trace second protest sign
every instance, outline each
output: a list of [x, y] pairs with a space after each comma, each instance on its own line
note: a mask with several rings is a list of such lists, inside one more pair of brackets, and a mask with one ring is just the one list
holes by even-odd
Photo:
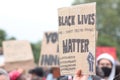
[[95, 41], [96, 33], [95, 35], [96, 29], [96, 3], [89, 3], [87, 4], [83, 4], [71, 7], [66, 8], [62, 8], [58, 9], [58, 13], [59, 29], [59, 44], [60, 62], [60, 67], [61, 75], [74, 75], [76, 71], [81, 69], [84, 75], [85, 74], [95, 74], [95, 53], [96, 39]]
[[54, 67], [59, 67], [59, 62], [58, 51], [59, 53], [58, 44], [58, 33], [56, 32], [45, 32], [42, 42], [42, 46], [41, 50], [40, 59], [39, 66], [44, 67], [51, 67], [49, 68]]

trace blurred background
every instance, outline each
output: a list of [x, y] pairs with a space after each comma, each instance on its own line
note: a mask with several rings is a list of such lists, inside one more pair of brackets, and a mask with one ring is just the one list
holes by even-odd
[[79, 4], [91, 2], [96, 2], [97, 4], [97, 13], [96, 17], [97, 21], [96, 25], [98, 32], [97, 46], [101, 46], [114, 47], [116, 50], [117, 58], [120, 59], [120, 18], [119, 19], [120, 13], [120, 0], [0, 0], [0, 47], [2, 47], [2, 41], [7, 40], [27, 40], [30, 42], [31, 42], [35, 62], [38, 63], [40, 53], [41, 49], [41, 44], [43, 35], [45, 31], [57, 31], [58, 29], [58, 16], [57, 9], [61, 7], [65, 7]]

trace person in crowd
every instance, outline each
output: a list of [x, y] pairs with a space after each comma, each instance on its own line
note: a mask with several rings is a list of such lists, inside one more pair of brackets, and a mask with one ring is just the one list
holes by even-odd
[[120, 74], [116, 75], [114, 79], [112, 80], [120, 80]]
[[8, 74], [5, 70], [0, 68], [0, 80], [10, 80], [10, 78]]
[[44, 77], [44, 72], [42, 68], [38, 67], [35, 68], [30, 70], [29, 69], [29, 74], [30, 72], [31, 76], [30, 80], [44, 80], [43, 75]]
[[48, 75], [47, 76], [46, 80], [54, 80], [53, 73], [53, 69], [52, 67], [49, 71]]
[[49, 72], [49, 71], [47, 67], [43, 67], [44, 75], [45, 79], [46, 78]]
[[[101, 80], [113, 80], [115, 78], [115, 61], [113, 57], [107, 53], [104, 53], [102, 54], [97, 58], [97, 65], [102, 71], [101, 73], [102, 73], [102, 75], [100, 75], [99, 73], [97, 73], [98, 76], [102, 77], [102, 79]], [[92, 78], [90, 79], [90, 77], [86, 75], [82, 75], [82, 71], [81, 70], [78, 70], [76, 73], [73, 79], [73, 80], [97, 80], [97, 79], [94, 79]], [[103, 72], [103, 73], [102, 72]], [[119, 75], [118, 76], [119, 76]], [[118, 78], [118, 77], [117, 78]]]
[[10, 73], [9, 71], [10, 80], [26, 80], [26, 78], [24, 74], [24, 70], [20, 68], [19, 69], [11, 71]]
[[119, 75], [120, 73], [120, 65], [116, 65], [116, 75]]
[[[98, 55], [97, 62], [97, 66], [102, 69], [102, 70], [104, 74], [104, 76], [102, 78], [106, 80], [113, 80], [115, 76], [115, 72], [116, 74], [115, 69], [116, 71], [115, 65], [115, 61], [113, 57], [109, 54], [108, 53], [105, 53], [101, 54], [99, 57]], [[98, 74], [98, 76], [99, 76], [99, 75]]]

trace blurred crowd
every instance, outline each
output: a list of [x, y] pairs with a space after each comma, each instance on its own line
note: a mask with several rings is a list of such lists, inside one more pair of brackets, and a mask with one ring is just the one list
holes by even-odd
[[[76, 75], [72, 76], [64, 76], [54, 77], [53, 70], [53, 68], [48, 68], [36, 67], [26, 72], [24, 69], [19, 68], [12, 71], [7, 72], [4, 68], [0, 68], [0, 80], [114, 80], [112, 79], [116, 80], [120, 80], [120, 66], [119, 62], [114, 59], [110, 54], [104, 53], [97, 57], [96, 62], [96, 75], [86, 75], [82, 74], [82, 71], [81, 70], [76, 73]], [[85, 75], [85, 79], [84, 77]]]

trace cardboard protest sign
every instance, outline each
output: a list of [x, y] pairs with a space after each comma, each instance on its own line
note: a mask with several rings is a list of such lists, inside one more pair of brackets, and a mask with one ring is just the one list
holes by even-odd
[[59, 62], [58, 51], [59, 53], [58, 44], [58, 33], [56, 32], [46, 32], [44, 35], [42, 42], [41, 52], [40, 56], [40, 60], [39, 65], [43, 67], [59, 67]]
[[28, 61], [24, 61], [12, 62], [6, 62], [4, 68], [6, 69], [4, 70], [10, 71], [21, 68], [25, 70], [27, 73], [31, 68], [32, 70], [35, 66], [36, 68], [36, 66], [33, 60], [26, 60]]
[[61, 75], [74, 75], [76, 71], [81, 69], [83, 74], [91, 74], [89, 75], [95, 74], [95, 56], [96, 38], [96, 19], [96, 3], [89, 3], [87, 4], [83, 4], [75, 6], [64, 8], [62, 8], [58, 9], [58, 13], [59, 29], [59, 45], [60, 63], [60, 67]]
[[[3, 49], [5, 60], [5, 68], [10, 71], [11, 70], [15, 69], [19, 67], [23, 68], [24, 69], [29, 69], [35, 66], [33, 58], [32, 50], [29, 42], [27, 41], [20, 41], [12, 40], [10, 41], [4, 41], [3, 44]], [[24, 64], [26, 65], [23, 65]]]

